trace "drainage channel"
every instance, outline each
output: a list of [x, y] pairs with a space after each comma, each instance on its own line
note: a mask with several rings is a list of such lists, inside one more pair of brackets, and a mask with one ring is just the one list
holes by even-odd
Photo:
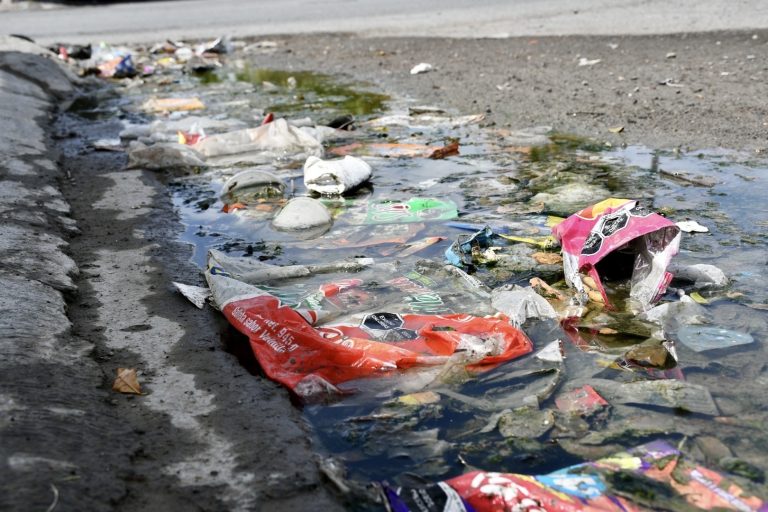
[[[298, 404], [335, 471], [326, 471], [341, 489], [384, 481], [407, 488], [479, 471], [545, 476], [567, 466], [600, 459], [652, 442], [665, 441], [689, 457], [737, 481], [745, 496], [764, 493], [768, 441], [764, 387], [768, 381], [766, 247], [766, 210], [760, 194], [768, 180], [766, 160], [718, 148], [688, 153], [635, 146], [616, 148], [542, 127], [499, 128], [484, 124], [483, 115], [461, 115], [336, 77], [308, 72], [261, 69], [247, 47], [196, 70], [177, 63], [177, 57], [139, 54], [155, 64], [154, 74], [118, 83], [97, 102], [75, 102], [75, 113], [85, 119], [122, 118], [122, 137], [91, 141], [95, 150], [126, 151], [135, 167], [176, 168], [167, 181], [171, 201], [185, 229], [180, 239], [194, 246], [193, 263], [204, 271], [211, 249], [230, 265], [277, 272], [274, 266], [316, 269], [281, 279], [265, 279], [255, 285], [283, 306], [328, 314], [318, 328], [347, 334], [344, 321], [361, 318], [362, 331], [387, 330], [385, 341], [402, 348], [417, 338], [407, 316], [432, 315], [434, 340], [449, 338], [473, 318], [495, 328], [499, 316], [488, 300], [505, 287], [541, 283], [550, 300], [567, 293], [560, 253], [549, 237], [552, 226], [585, 207], [608, 198], [632, 198], [678, 224], [685, 232], [670, 270], [677, 273], [661, 300], [670, 311], [653, 321], [631, 310], [626, 281], [604, 283], [615, 307], [590, 302], [575, 322], [533, 316], [519, 325], [531, 343], [530, 351], [474, 369], [471, 343], [436, 367], [417, 370], [392, 369], [372, 379], [353, 371], [336, 386], [316, 381]], [[372, 178], [345, 195], [318, 195], [307, 188], [302, 168], [309, 149], [268, 153], [229, 133], [272, 124], [322, 143], [322, 158], [359, 157], [373, 169]], [[291, 199], [310, 196], [328, 212], [329, 222], [316, 230], [280, 230], [272, 221]], [[258, 380], [262, 371], [296, 390], [308, 391], [272, 367], [262, 368], [247, 348], [247, 338], [229, 331], [221, 341]], [[661, 505], [643, 494], [643, 477], [612, 480], [611, 491], [651, 508]], [[460, 251], [471, 233], [481, 234], [489, 226], [488, 242]], [[233, 188], [233, 179], [245, 170], [258, 179], [251, 187]], [[725, 282], [695, 271], [703, 265], [723, 271]], [[459, 271], [445, 269], [451, 253], [459, 259]], [[204, 160], [193, 152], [208, 142]], [[537, 480], [562, 491], [549, 477]], [[487, 344], [498, 338], [474, 336]], [[352, 270], [336, 263], [355, 261]]]

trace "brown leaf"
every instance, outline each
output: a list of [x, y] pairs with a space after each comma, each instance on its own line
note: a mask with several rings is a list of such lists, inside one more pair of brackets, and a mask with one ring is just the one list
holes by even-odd
[[455, 141], [443, 147], [434, 150], [429, 156], [430, 159], [442, 159], [448, 156], [455, 155], [459, 154], [459, 143]]
[[538, 263], [541, 264], [553, 265], [558, 264], [563, 262], [562, 257], [559, 253], [543, 252], [537, 252], [532, 254], [533, 259]]
[[131, 394], [136, 394], [141, 395], [142, 393], [137, 377], [137, 373], [135, 369], [121, 368], [117, 368], [117, 376], [112, 386], [112, 390], [122, 393]]

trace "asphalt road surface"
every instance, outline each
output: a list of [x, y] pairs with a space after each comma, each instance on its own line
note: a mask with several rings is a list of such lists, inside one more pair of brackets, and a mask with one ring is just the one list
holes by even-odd
[[129, 42], [154, 41], [160, 38], [210, 37], [225, 34], [239, 37], [256, 35], [345, 32], [368, 36], [401, 36], [483, 38], [556, 35], [607, 35], [652, 34], [725, 30], [756, 29], [768, 27], [768, 3], [760, 0], [683, 0], [675, 2], [660, 0], [585, 0], [577, 2], [566, 0], [425, 0], [417, 2], [398, 0], [383, 2], [372, 0], [263, 0], [244, 2], [236, 1], [184, 0], [115, 4], [103, 6], [67, 7], [49, 10], [36, 9], [2, 13], [0, 17], [0, 34], [21, 33], [46, 44], [60, 39], [72, 42]]

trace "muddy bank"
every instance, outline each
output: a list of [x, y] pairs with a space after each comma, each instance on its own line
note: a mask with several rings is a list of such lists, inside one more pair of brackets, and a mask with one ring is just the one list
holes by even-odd
[[[765, 55], [768, 31], [752, 31], [625, 37], [550, 37], [470, 40], [421, 38], [360, 38], [344, 35], [291, 36], [271, 39], [280, 43], [279, 51], [259, 57], [264, 67], [345, 73], [422, 102], [451, 107], [466, 113], [489, 112], [489, 123], [516, 128], [547, 124], [556, 130], [605, 140], [613, 144], [642, 144], [657, 148], [702, 148], [721, 147], [762, 151], [767, 147], [768, 113], [762, 94], [768, 66]], [[421, 61], [433, 64], [434, 71], [413, 76], [408, 71]]]

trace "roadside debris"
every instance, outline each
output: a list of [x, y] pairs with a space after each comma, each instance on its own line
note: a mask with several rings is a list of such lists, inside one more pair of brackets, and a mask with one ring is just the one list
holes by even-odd
[[643, 406], [653, 406], [680, 409], [690, 412], [714, 416], [718, 415], [719, 411], [707, 388], [702, 386], [672, 379], [648, 380], [636, 381], [617, 385], [614, 381], [592, 379], [590, 383], [610, 404], [629, 404]]
[[[496, 510], [502, 507], [530, 510], [623, 510], [765, 506], [740, 486], [742, 477], [759, 482], [765, 468], [737, 440], [751, 437], [765, 417], [733, 388], [738, 379], [767, 383], [768, 375], [757, 359], [763, 331], [751, 308], [763, 308], [768, 300], [760, 273], [734, 271], [761, 248], [762, 233], [753, 216], [730, 217], [714, 205], [729, 198], [729, 175], [692, 164], [695, 155], [654, 153], [630, 162], [636, 148], [618, 150], [547, 127], [486, 127], [485, 114], [457, 115], [436, 106], [411, 106], [406, 100], [358, 91], [306, 71], [260, 69], [247, 53], [274, 52], [278, 42], [247, 44], [223, 38], [190, 44], [168, 41], [149, 50], [95, 47], [89, 60], [85, 50], [58, 44], [55, 52], [85, 73], [110, 74], [108, 82], [131, 92], [108, 115], [119, 114], [123, 124], [119, 139], [102, 136], [88, 150], [126, 151], [129, 168], [170, 171], [174, 207], [187, 227], [183, 239], [195, 245], [194, 261], [203, 268], [209, 288], [172, 284], [200, 309], [207, 300], [244, 336], [264, 375], [286, 387], [304, 402], [304, 411], [338, 457], [323, 461], [323, 473], [345, 494], [354, 495], [359, 485], [347, 480], [342, 461], [353, 467], [356, 478], [371, 474], [408, 483], [418, 473], [433, 481], [471, 471], [429, 487], [386, 487], [393, 510]], [[681, 458], [686, 439], [696, 439], [693, 455], [728, 473], [738, 484]], [[660, 441], [609, 457], [605, 455], [657, 437], [676, 442], [688, 435], [676, 449]], [[86, 96], [75, 107], [86, 116], [105, 116]], [[141, 394], [135, 371], [122, 392]], [[578, 66], [594, 66], [602, 60], [580, 57]], [[424, 62], [410, 72], [417, 75], [433, 68]], [[514, 473], [471, 472], [480, 466]], [[620, 135], [626, 127], [607, 125], [604, 130]], [[596, 459], [547, 474], [553, 467]], [[684, 265], [693, 261], [722, 264], [729, 274], [710, 264]], [[715, 430], [724, 442], [705, 441]], [[752, 312], [749, 322], [739, 317], [740, 310]], [[612, 198], [630, 192], [639, 200]], [[659, 214], [642, 205], [651, 199]]]
[[493, 290], [491, 296], [492, 306], [498, 311], [505, 314], [515, 326], [520, 327], [530, 318], [541, 319], [553, 319], [557, 318], [557, 313], [548, 301], [539, 295], [531, 288], [525, 288], [514, 285], [510, 287], [500, 287]]
[[402, 512], [416, 511], [455, 512], [492, 512], [506, 510], [569, 510], [612, 511], [644, 510], [663, 500], [665, 508], [680, 510], [687, 508], [751, 511], [762, 511], [766, 503], [754, 494], [714, 471], [686, 460], [681, 451], [662, 441], [655, 441], [596, 461], [572, 466], [543, 475], [534, 476], [493, 472], [474, 471], [434, 484], [418, 487], [393, 486], [384, 482], [383, 489], [390, 508]]
[[112, 386], [112, 390], [120, 393], [142, 395], [143, 393], [139, 384], [136, 370], [127, 368], [117, 368], [117, 376]]
[[680, 327], [676, 334], [678, 340], [689, 348], [697, 352], [734, 347], [753, 343], [754, 339], [750, 334], [712, 326], [690, 325]]
[[168, 169], [179, 168], [202, 168], [207, 166], [206, 162], [201, 159], [199, 154], [186, 145], [169, 143], [156, 144], [149, 146], [137, 141], [133, 141], [128, 148], [128, 168], [141, 168], [160, 171]]
[[680, 230], [686, 233], [706, 233], [710, 231], [707, 227], [700, 224], [696, 221], [692, 220], [685, 221], [681, 221], [676, 223]]
[[612, 303], [602, 281], [629, 280], [631, 284], [629, 296], [634, 302], [633, 308], [642, 311], [658, 300], [673, 277], [666, 269], [672, 258], [678, 251], [680, 240], [680, 231], [674, 223], [648, 210], [635, 201], [611, 198], [578, 212], [553, 228], [553, 235], [562, 243], [566, 282], [580, 293], [579, 299], [585, 304], [587, 293], [585, 289], [583, 275], [590, 277], [596, 286], [589, 286], [599, 292], [605, 305]]
[[307, 189], [323, 194], [343, 194], [354, 189], [370, 179], [372, 175], [372, 169], [364, 160], [351, 156], [346, 156], [340, 160], [322, 160], [311, 155], [304, 164], [304, 182]]
[[608, 406], [608, 402], [602, 397], [589, 385], [585, 385], [580, 388], [573, 389], [565, 393], [559, 395], [555, 400], [555, 404], [560, 411], [568, 413], [576, 413], [581, 415], [588, 416]]
[[[249, 337], [253, 351], [267, 374], [305, 398], [339, 391], [337, 386], [345, 382], [366, 377], [381, 376], [419, 366], [443, 365], [451, 361], [451, 356], [460, 355], [461, 362], [477, 372], [531, 352], [531, 343], [522, 332], [514, 328], [503, 318], [486, 318], [465, 314], [452, 314], [443, 299], [436, 292], [437, 282], [417, 272], [391, 273], [389, 279], [380, 271], [374, 273], [378, 282], [385, 283], [392, 293], [415, 297], [428, 293], [435, 298], [426, 303], [413, 298], [392, 309], [395, 303], [378, 313], [357, 313], [383, 305], [378, 298], [384, 290], [373, 295], [360, 273], [343, 276], [324, 275], [319, 288], [302, 298], [285, 289], [270, 287], [271, 294], [259, 287], [233, 278], [229, 270], [231, 259], [213, 251], [209, 256], [207, 278], [215, 304], [235, 327]], [[244, 261], [236, 263], [239, 268], [250, 265], [256, 270], [267, 265]], [[344, 314], [344, 323], [327, 321], [340, 314]], [[285, 303], [289, 293], [296, 297], [293, 301]]]
[[728, 285], [729, 280], [722, 270], [713, 265], [705, 264], [696, 264], [692, 265], [682, 265], [674, 267], [675, 276], [681, 280], [692, 282], [694, 287], [699, 289], [721, 288]]
[[272, 225], [278, 230], [296, 232], [302, 231], [314, 237], [323, 233], [331, 227], [332, 221], [331, 215], [327, 208], [319, 201], [315, 199], [307, 197], [298, 197], [289, 201], [275, 216], [272, 221]]
[[210, 290], [208, 288], [182, 284], [184, 283], [172, 282], [173, 286], [187, 299], [200, 309], [204, 308], [206, 302], [211, 296]]
[[410, 74], [413, 75], [425, 73], [430, 71], [434, 68], [431, 64], [427, 63], [420, 63], [416, 65], [410, 70]]
[[580, 57], [578, 61], [578, 66], [582, 67], [585, 66], [592, 66], [601, 62], [603, 60], [599, 59], [589, 59], [585, 57]]
[[207, 158], [233, 155], [246, 154], [241, 160], [256, 163], [263, 163], [288, 157], [295, 159], [305, 159], [310, 156], [321, 156], [323, 151], [321, 143], [310, 135], [296, 127], [291, 125], [284, 119], [275, 119], [274, 121], [258, 127], [208, 136], [190, 147]]

